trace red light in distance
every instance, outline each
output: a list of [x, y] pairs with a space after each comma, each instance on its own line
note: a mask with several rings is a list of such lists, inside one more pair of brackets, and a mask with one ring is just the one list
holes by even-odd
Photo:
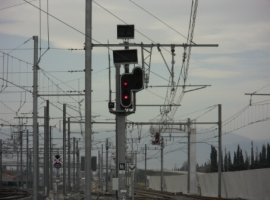
[[126, 87], [128, 86], [128, 81], [123, 81], [123, 86]]
[[128, 95], [124, 95], [123, 98], [124, 100], [128, 100], [129, 98], [129, 96]]

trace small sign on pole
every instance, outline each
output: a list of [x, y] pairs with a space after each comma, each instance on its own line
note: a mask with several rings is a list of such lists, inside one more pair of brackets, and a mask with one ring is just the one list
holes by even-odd
[[61, 156], [57, 154], [56, 156], [55, 154], [55, 158], [53, 164], [56, 169], [58, 169], [62, 167]]
[[126, 163], [119, 163], [119, 174], [125, 174], [126, 167]]
[[131, 164], [130, 163], [129, 168], [132, 172], [135, 168], [135, 165], [134, 164]]
[[58, 169], [62, 167], [62, 163], [59, 161], [55, 161], [54, 164], [53, 164], [56, 169]]
[[126, 167], [126, 164], [124, 163], [119, 163], [119, 170], [121, 170], [125, 171]]

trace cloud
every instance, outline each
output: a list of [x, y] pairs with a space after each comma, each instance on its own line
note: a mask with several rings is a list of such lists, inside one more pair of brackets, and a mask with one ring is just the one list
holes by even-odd
[[19, 20], [5, 19], [0, 19], [0, 24], [2, 25], [9, 24], [13, 24], [11, 25], [18, 23], [19, 21]]

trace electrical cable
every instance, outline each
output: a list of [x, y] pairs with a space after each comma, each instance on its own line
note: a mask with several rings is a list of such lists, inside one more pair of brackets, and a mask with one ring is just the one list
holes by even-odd
[[47, 46], [49, 50], [50, 48], [50, 33], [49, 18], [49, 14], [48, 16], [49, 10], [49, 0], [47, 0]]
[[[44, 10], [33, 4], [29, 1], [25, 0], [22, 1], [24, 1], [33, 7], [37, 9], [51, 17], [59, 22], [60, 22], [68, 27], [84, 36], [88, 37], [90, 36], [88, 36], [83, 32], [71, 25], [55, 16], [49, 13]], [[93, 37], [92, 40], [100, 44], [100, 42], [96, 40]]]
[[[176, 104], [180, 104], [184, 96], [184, 92], [187, 79], [188, 76], [189, 62], [191, 54], [191, 46], [186, 47], [184, 49], [184, 57], [181, 70], [176, 85], [179, 85], [180, 81], [180, 77], [183, 76], [183, 85], [182, 90], [177, 100], [176, 99]], [[198, 4], [198, 0], [193, 0], [191, 6], [191, 10], [189, 26], [187, 42], [187, 44], [191, 44], [191, 43], [193, 40], [194, 30], [195, 26], [196, 16]], [[175, 97], [177, 93], [178, 87], [176, 87], [176, 89], [172, 91], [171, 92], [171, 98], [170, 102], [174, 102]], [[173, 118], [178, 108], [179, 107], [173, 107], [170, 113], [170, 118]], [[188, 52], [186, 55], [186, 49]]]
[[[129, 0], [131, 3], [151, 16], [160, 22], [167, 27], [172, 30], [179, 35], [188, 40], [188, 38], [183, 34], [170, 25], [160, 18], [155, 15], [151, 12], [137, 3], [132, 0]], [[192, 41], [189, 41], [194, 44], [196, 44]]]
[[2, 54], [12, 58], [13, 59], [14, 59], [18, 61], [22, 62], [29, 65], [33, 65], [34, 64], [27, 61], [21, 59], [17, 57], [11, 55], [7, 53], [0, 50], [0, 54], [1, 52]]
[[18, 46], [14, 48], [7, 52], [7, 54], [11, 54], [13, 51], [17, 50], [22, 46], [24, 45], [31, 40], [32, 40], [32, 37], [28, 39]]
[[4, 105], [4, 106], [14, 113], [17, 111], [14, 110], [1, 100], [0, 99], [0, 103]]
[[[32, 94], [32, 91], [27, 89], [24, 87], [16, 84], [10, 81], [4, 79], [0, 77], [0, 79], [6, 81], [10, 84], [15, 86], [19, 88]], [[59, 107], [55, 104], [51, 102], [49, 103], [59, 110], [62, 111], [62, 108]], [[41, 97], [40, 98], [45, 101], [45, 98]], [[73, 116], [67, 113], [67, 115], [72, 117]], [[75, 111], [79, 112], [76, 110], [75, 110]]]
[[[0, 11], [6, 10], [11, 8], [21, 6], [27, 3], [24, 3], [26, 2], [22, 3], [16, 4], [13, 5], [1, 8], [0, 7]], [[36, 0], [32, 0], [29, 2], [38, 1]]]
[[[47, 12], [31, 3], [29, 1], [23, 0], [26, 2], [36, 8], [43, 12], [47, 14], [47, 16], [51, 16], [52, 17], [58, 21], [59, 21], [67, 26], [80, 33], [84, 35], [85, 35], [85, 34], [74, 27], [70, 25], [62, 20], [56, 17], [48, 12]], [[108, 12], [115, 17], [121, 21], [125, 23], [127, 23], [122, 20], [122, 19], [117, 16], [103, 6], [102, 6], [98, 3], [95, 1], [94, 2], [95, 4], [102, 8], [106, 11]], [[153, 42], [150, 38], [143, 34], [139, 31], [137, 30], [139, 33], [145, 37]], [[95, 41], [99, 43], [101, 42], [99, 42], [94, 39], [93, 40]]]
[[41, 50], [42, 42], [41, 44], [42, 36], [41, 34], [42, 30], [42, 22], [41, 24], [42, 19], [42, 15], [40, 14], [42, 14], [41, 9], [41, 0], [39, 0], [39, 56], [38, 63], [39, 63], [41, 56]]
[[[118, 16], [103, 6], [99, 3], [97, 1], [93, 0], [94, 3], [101, 8], [114, 17], [120, 21], [125, 24], [129, 24], [128, 23]], [[157, 43], [154, 41], [149, 37], [140, 31], [136, 29], [135, 30], [135, 31], [150, 41], [154, 43]]]
[[267, 84], [258, 89], [251, 94], [255, 94], [260, 91], [269, 86], [270, 86], [270, 83], [267, 83]]

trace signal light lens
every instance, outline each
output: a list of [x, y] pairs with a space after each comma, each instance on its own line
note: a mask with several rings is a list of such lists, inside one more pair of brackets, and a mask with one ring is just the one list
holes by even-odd
[[121, 99], [120, 103], [123, 108], [132, 108], [132, 105], [135, 98], [135, 92], [140, 91], [143, 87], [143, 72], [141, 68], [137, 67], [135, 67], [132, 73], [126, 73], [121, 75], [120, 78], [120, 95]]
[[129, 98], [129, 96], [128, 95], [124, 95], [123, 98], [124, 100], [128, 100]]
[[121, 86], [120, 90], [121, 94], [120, 93], [121, 97], [121, 102], [120, 102], [122, 107], [127, 108], [129, 108], [131, 106], [132, 102], [132, 93], [131, 89], [132, 83], [132, 75], [130, 74], [124, 74], [122, 75], [121, 76]]
[[128, 86], [128, 81], [123, 81], [123, 87], [127, 88]]

